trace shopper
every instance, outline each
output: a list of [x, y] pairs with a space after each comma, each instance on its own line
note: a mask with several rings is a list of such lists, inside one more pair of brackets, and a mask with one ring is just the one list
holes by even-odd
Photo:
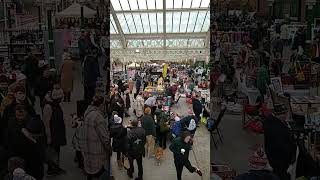
[[60, 156], [61, 146], [65, 146], [67, 144], [66, 139], [66, 128], [64, 120], [64, 113], [60, 105], [60, 104], [64, 97], [63, 91], [58, 83], [56, 83], [53, 90], [47, 94], [46, 98], [46, 102], [43, 111], [43, 120], [45, 127], [48, 149], [49, 156], [52, 156], [48, 160], [48, 170], [47, 174], [50, 176], [65, 173], [65, 171], [59, 167], [60, 161]]
[[127, 152], [127, 145], [126, 147], [127, 141], [127, 129], [123, 126], [122, 121], [122, 120], [118, 115], [114, 115], [113, 122], [114, 122], [110, 127], [110, 135], [112, 139], [112, 146], [113, 152], [116, 152], [117, 154], [117, 161], [119, 169], [122, 169], [124, 158], [124, 156]]
[[88, 51], [89, 45], [88, 41], [86, 37], [86, 33], [85, 31], [81, 31], [81, 35], [78, 41], [79, 53], [81, 62], [83, 62]]
[[141, 77], [139, 75], [136, 80], [136, 95], [138, 95], [140, 91], [142, 83], [141, 81]]
[[124, 118], [125, 108], [124, 102], [120, 95], [117, 93], [112, 97], [111, 98], [111, 112], [115, 111], [119, 114], [117, 115], [123, 119]]
[[157, 139], [160, 147], [164, 149], [166, 149], [167, 139], [168, 133], [170, 129], [169, 121], [169, 117], [168, 116], [162, 109], [162, 105], [158, 105], [158, 108], [155, 113], [156, 114], [157, 122]]
[[38, 81], [41, 74], [40, 73], [40, 69], [38, 65], [39, 61], [31, 51], [30, 49], [29, 52], [29, 53], [25, 61], [25, 68], [23, 71], [23, 72], [27, 77], [27, 89], [28, 95], [31, 101], [32, 105], [34, 105], [35, 101], [35, 89], [39, 81]]
[[130, 117], [129, 112], [130, 107], [131, 109], [131, 102], [129, 92], [129, 90], [126, 90], [124, 93], [124, 99], [123, 97], [125, 104], [125, 115], [126, 117]]
[[149, 158], [154, 155], [154, 149], [156, 132], [155, 127], [155, 122], [152, 116], [151, 115], [151, 110], [148, 106], [145, 110], [144, 114], [141, 118], [141, 123], [142, 127], [145, 131], [146, 139], [146, 146], [145, 148], [146, 156]]
[[199, 99], [198, 99], [199, 97], [200, 96], [196, 95], [197, 96], [192, 98], [192, 103], [193, 111], [197, 119], [197, 122], [199, 122], [201, 118], [200, 115], [201, 115], [203, 110], [203, 106]]
[[151, 115], [153, 116], [155, 111], [157, 107], [157, 98], [156, 96], [152, 96], [150, 97], [146, 100], [144, 104], [145, 104], [145, 109], [149, 107], [151, 110]]
[[192, 140], [191, 135], [189, 132], [186, 131], [181, 134], [181, 137], [176, 138], [170, 146], [169, 148], [173, 153], [174, 159], [174, 163], [176, 168], [177, 176], [177, 180], [182, 180], [182, 172], [184, 167], [185, 167], [192, 173], [196, 172], [197, 173], [201, 176], [202, 176], [202, 172], [197, 168], [191, 165], [190, 161], [189, 160], [189, 152], [191, 149]]
[[101, 77], [99, 64], [97, 54], [97, 49], [93, 48], [89, 51], [91, 52], [85, 57], [83, 64], [83, 77], [84, 83], [83, 81], [84, 87], [84, 99], [88, 101], [86, 102], [91, 102], [93, 97], [95, 94], [96, 84], [98, 80], [99, 77]]
[[63, 88], [64, 96], [64, 102], [71, 102], [71, 93], [73, 89], [74, 73], [75, 69], [75, 65], [71, 58], [71, 56], [68, 52], [64, 57], [63, 62], [60, 68], [60, 72], [61, 86], [62, 90]]
[[142, 157], [145, 156], [145, 150], [146, 138], [145, 131], [143, 128], [139, 127], [138, 128], [139, 122], [138, 120], [132, 120], [131, 123], [131, 127], [129, 127], [128, 136], [127, 134], [128, 140], [128, 156], [130, 167], [127, 171], [128, 176], [133, 179], [134, 165], [133, 163], [135, 159], [137, 161], [138, 169], [138, 177], [134, 180], [143, 180], [143, 166]]
[[44, 151], [41, 140], [38, 135], [38, 138], [33, 137], [33, 131], [39, 131], [33, 128], [37, 126], [41, 126], [41, 121], [34, 120], [27, 114], [26, 107], [20, 104], [16, 106], [15, 111], [15, 115], [11, 116], [7, 127], [5, 130], [5, 141], [4, 145], [8, 153], [8, 157], [19, 157], [23, 158], [26, 162], [26, 172], [34, 177], [38, 180], [42, 179], [44, 175], [44, 168], [43, 163]]
[[138, 119], [141, 118], [144, 112], [144, 100], [142, 96], [142, 92], [139, 92], [134, 101], [134, 112]]
[[40, 99], [40, 107], [42, 108], [44, 107], [45, 97], [47, 93], [53, 89], [53, 87], [55, 80], [55, 73], [49, 70], [45, 70], [40, 78], [38, 86], [38, 95]]
[[107, 129], [107, 123], [105, 120], [102, 110], [103, 109], [104, 97], [95, 95], [92, 102], [87, 109], [84, 116], [84, 120], [83, 127], [79, 142], [80, 142], [80, 149], [83, 155], [84, 159], [84, 168], [87, 174], [87, 180], [92, 180], [92, 179], [101, 177], [109, 168], [109, 163], [107, 163], [110, 159], [111, 152], [110, 139], [109, 133]]
[[296, 158], [296, 150], [297, 146], [290, 132], [286, 119], [288, 114], [286, 113], [277, 113], [273, 114], [269, 114], [266, 119], [263, 123], [264, 136], [265, 150], [269, 163], [272, 168], [274, 173], [282, 180], [289, 180], [290, 176], [287, 171], [290, 165], [294, 163]]
[[128, 82], [128, 85], [130, 94], [132, 94], [133, 90], [134, 82], [131, 77]]

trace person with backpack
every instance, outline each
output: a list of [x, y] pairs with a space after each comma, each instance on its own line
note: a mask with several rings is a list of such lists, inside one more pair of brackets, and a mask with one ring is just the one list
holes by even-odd
[[151, 110], [148, 106], [145, 110], [145, 114], [141, 117], [141, 123], [142, 127], [145, 131], [146, 139], [146, 155], [149, 159], [154, 152], [155, 138], [156, 134], [155, 123], [154, 119], [151, 115]]
[[139, 127], [139, 121], [137, 120], [132, 120], [131, 123], [131, 127], [129, 127], [129, 130], [127, 135], [128, 141], [128, 156], [130, 167], [127, 171], [128, 177], [133, 178], [134, 167], [133, 163], [135, 159], [137, 161], [138, 169], [138, 177], [134, 180], [143, 180], [143, 164], [142, 159], [145, 154], [146, 134], [145, 130], [141, 127]]
[[47, 172], [48, 176], [63, 174], [65, 173], [65, 170], [61, 169], [59, 165], [60, 161], [60, 152], [61, 146], [65, 146], [67, 144], [66, 135], [66, 128], [64, 120], [64, 114], [60, 104], [64, 97], [64, 94], [58, 82], [56, 82], [53, 90], [46, 95], [46, 101], [45, 105], [43, 109], [43, 120], [47, 139], [48, 151], [51, 157], [48, 160], [48, 170]]
[[169, 122], [169, 118], [167, 114], [162, 110], [162, 105], [158, 105], [158, 108], [155, 113], [156, 114], [157, 122], [157, 138], [159, 146], [160, 147], [164, 149], [166, 149], [167, 136], [170, 129]]
[[110, 135], [112, 139], [112, 146], [113, 152], [116, 152], [117, 154], [117, 161], [119, 169], [122, 169], [124, 158], [124, 156], [127, 152], [127, 145], [126, 147], [127, 141], [127, 129], [123, 126], [122, 122], [122, 118], [117, 115], [114, 115], [113, 119], [113, 123], [110, 126]]
[[176, 138], [170, 146], [169, 148], [173, 153], [174, 159], [174, 163], [176, 168], [177, 176], [177, 180], [182, 180], [182, 172], [184, 167], [186, 167], [189, 171], [189, 172], [193, 173], [195, 172], [199, 174], [199, 176], [202, 176], [202, 173], [200, 169], [193, 166], [191, 164], [189, 160], [189, 153], [191, 149], [192, 143], [192, 138], [190, 132], [186, 131], [184, 131], [181, 135], [181, 137]]

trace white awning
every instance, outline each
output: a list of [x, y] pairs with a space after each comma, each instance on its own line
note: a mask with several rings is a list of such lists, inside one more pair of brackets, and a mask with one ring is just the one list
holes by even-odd
[[[81, 17], [81, 5], [77, 3], [74, 3], [66, 9], [56, 14], [56, 17]], [[85, 18], [92, 18], [96, 15], [96, 11], [89, 8], [85, 6], [83, 6], [83, 14]]]

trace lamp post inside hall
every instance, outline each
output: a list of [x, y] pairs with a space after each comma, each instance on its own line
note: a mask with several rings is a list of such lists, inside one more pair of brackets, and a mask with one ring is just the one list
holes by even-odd
[[80, 23], [82, 30], [84, 27], [84, 6], [85, 0], [80, 0], [81, 9], [80, 7], [81, 14], [80, 19]]
[[270, 18], [272, 18], [274, 14], [274, 1], [276, 0], [268, 0], [268, 13]]

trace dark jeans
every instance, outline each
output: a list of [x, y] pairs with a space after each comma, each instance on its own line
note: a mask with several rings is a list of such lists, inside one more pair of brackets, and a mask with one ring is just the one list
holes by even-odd
[[64, 92], [64, 101], [67, 102], [71, 102], [71, 92]]
[[99, 179], [105, 172], [106, 171], [103, 167], [98, 173], [94, 174], [87, 174], [87, 180]]
[[54, 151], [55, 153], [54, 157], [55, 155], [55, 159], [51, 159], [47, 162], [48, 166], [48, 171], [59, 168], [60, 166], [59, 167], [60, 159], [60, 146], [53, 146], [51, 147]]
[[133, 163], [135, 159], [137, 161], [138, 169], [138, 179], [140, 180], [144, 179], [142, 178], [143, 176], [143, 168], [142, 159], [142, 155], [140, 155], [135, 157], [129, 156], [128, 158], [130, 166], [128, 173], [131, 175], [133, 174], [134, 170], [134, 165]]
[[95, 91], [96, 87], [95, 85], [85, 85], [84, 88], [84, 99], [88, 101], [87, 102], [91, 103], [92, 100], [95, 95]]
[[78, 167], [81, 168], [85, 167], [84, 166], [84, 165], [83, 162], [84, 164], [83, 160], [84, 162], [83, 157], [81, 151], [76, 151], [76, 158], [78, 163]]
[[183, 166], [184, 168], [183, 164], [175, 162], [176, 171], [177, 175], [177, 180], [182, 180], [181, 175], [182, 177]]
[[279, 177], [279, 179], [284, 180], [290, 180], [290, 174], [287, 173], [287, 170], [289, 166], [285, 166], [279, 165], [281, 166], [275, 165], [271, 165], [271, 166], [273, 169], [273, 173]]
[[159, 146], [164, 149], [166, 149], [167, 136], [168, 132], [159, 132]]

